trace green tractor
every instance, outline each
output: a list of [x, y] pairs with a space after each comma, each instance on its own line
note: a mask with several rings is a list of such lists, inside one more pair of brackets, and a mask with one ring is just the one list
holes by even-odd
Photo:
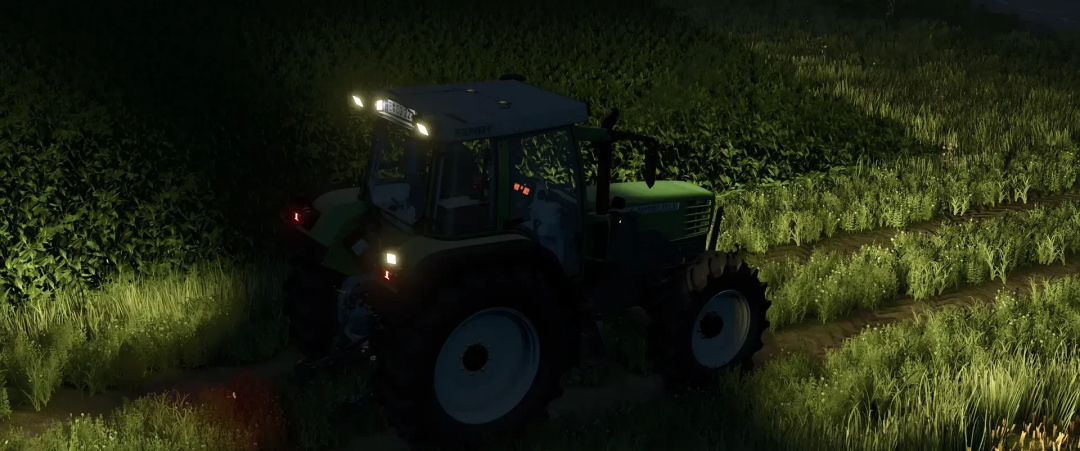
[[[594, 362], [603, 352], [599, 320], [636, 306], [648, 313], [649, 350], [657, 371], [673, 391], [706, 386], [716, 372], [728, 368], [749, 369], [767, 326], [765, 286], [736, 253], [713, 252], [722, 214], [711, 191], [681, 181], [656, 181], [657, 140], [615, 129], [618, 109], [604, 117], [600, 127], [580, 126], [590, 118], [587, 104], [526, 84], [521, 76], [505, 75], [498, 81], [400, 88], [352, 99], [359, 111], [377, 116], [366, 179], [360, 186], [295, 199], [288, 218], [292, 272], [285, 285], [292, 335], [310, 365], [346, 360], [367, 351], [376, 361], [373, 395], [400, 436], [413, 446], [475, 444], [487, 435], [508, 433], [545, 414], [549, 403], [561, 395], [560, 379], [570, 368]], [[611, 183], [612, 147], [618, 141], [640, 142], [646, 149], [644, 182]], [[598, 163], [597, 186], [585, 186], [579, 142], [590, 142]]]

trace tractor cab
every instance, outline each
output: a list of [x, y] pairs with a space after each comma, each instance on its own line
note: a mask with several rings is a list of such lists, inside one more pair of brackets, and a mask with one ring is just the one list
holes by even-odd
[[589, 119], [586, 104], [515, 80], [499, 81], [391, 89], [376, 93], [367, 101], [356, 95], [353, 103], [362, 108], [368, 105], [381, 120], [376, 122], [365, 189], [371, 205], [379, 209], [387, 220], [407, 234], [439, 240], [462, 240], [515, 232], [528, 236], [551, 251], [570, 275], [580, 270], [585, 192], [573, 125]]

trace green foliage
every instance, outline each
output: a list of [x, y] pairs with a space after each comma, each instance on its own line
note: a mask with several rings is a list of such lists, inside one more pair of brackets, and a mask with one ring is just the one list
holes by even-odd
[[826, 322], [857, 308], [877, 308], [905, 293], [918, 300], [941, 294], [946, 288], [957, 287], [962, 283], [977, 284], [994, 280], [1006, 281], [1009, 274], [1019, 267], [1035, 264], [1065, 263], [1066, 255], [1080, 250], [1080, 203], [1070, 202], [1051, 207], [1038, 206], [1026, 212], [1011, 211], [1000, 217], [945, 224], [935, 233], [915, 232], [897, 232], [891, 247], [865, 246], [853, 254], [831, 251], [815, 251], [806, 263], [791, 260], [759, 263], [761, 278], [769, 284], [769, 295], [774, 304], [769, 312], [771, 324], [774, 329], [797, 323], [811, 316]]
[[[49, 1], [15, 5], [21, 10], [4, 23], [0, 57], [13, 63], [0, 70], [0, 218], [0, 245], [6, 265], [0, 269], [0, 294], [17, 303], [70, 286], [94, 288], [106, 275], [125, 269], [141, 273], [157, 267], [181, 267], [206, 256], [271, 250], [276, 219], [284, 196], [328, 182], [358, 181], [371, 123], [352, 114], [346, 93], [401, 85], [490, 79], [507, 70], [526, 74], [532, 84], [592, 103], [595, 119], [615, 105], [625, 110], [624, 128], [657, 136], [675, 149], [661, 158], [661, 177], [693, 181], [718, 191], [853, 164], [860, 158], [888, 159], [936, 150], [943, 142], [1011, 159], [1018, 149], [1073, 149], [1076, 118], [1065, 44], [1008, 34], [977, 42], [961, 32], [917, 21], [891, 31], [825, 14], [808, 18], [776, 13], [777, 2], [714, 1], [709, 6], [747, 14], [697, 14], [697, 18], [722, 18], [713, 29], [695, 28], [690, 20], [646, 2], [538, 2], [522, 4], [476, 0], [449, 6], [433, 1], [419, 4], [328, 2], [315, 9], [282, 0], [251, 10], [211, 1], [188, 7], [167, 3], [129, 7], [128, 2], [111, 3], [92, 13], [126, 20], [83, 23], [92, 10], [82, 4], [49, 9]], [[782, 216], [791, 230], [770, 227], [764, 242], [792, 239], [802, 243], [835, 229], [837, 219], [863, 225], [864, 212], [826, 218], [801, 209]], [[638, 148], [620, 147], [616, 181], [635, 180], [643, 162]], [[36, 20], [80, 26], [34, 27]], [[592, 154], [585, 153], [587, 178], [593, 178]], [[899, 205], [889, 223], [907, 214]]]
[[575, 188], [575, 174], [568, 169], [574, 166], [573, 162], [576, 158], [574, 154], [573, 143], [569, 134], [565, 132], [555, 132], [535, 135], [524, 138], [521, 142], [521, 148], [523, 156], [521, 162], [515, 165], [516, 172], [527, 178], [538, 178], [543, 180], [551, 187], [558, 186]]
[[213, 195], [198, 186], [196, 163], [177, 151], [159, 132], [141, 125], [131, 112], [103, 107], [65, 82], [62, 75], [34, 61], [47, 58], [38, 48], [0, 46], [0, 59], [17, 60], [24, 64], [7, 64], [0, 71], [0, 183], [0, 257], [5, 263], [0, 269], [0, 297], [9, 302], [22, 303], [33, 297], [46, 297], [65, 287], [74, 289], [98, 286], [107, 275], [126, 269], [147, 273], [160, 268], [176, 268], [192, 263], [196, 257], [219, 251], [224, 237], [220, 217], [206, 207], [213, 204]]
[[0, 305], [0, 355], [6, 364], [8, 384], [37, 409], [43, 407], [60, 384], [66, 383], [94, 394], [116, 386], [132, 387], [143, 381], [147, 373], [182, 367], [199, 367], [214, 363], [244, 364], [268, 358], [283, 346], [286, 338], [286, 322], [282, 316], [280, 287], [288, 267], [281, 261], [263, 261], [245, 267], [226, 265], [219, 262], [201, 262], [184, 272], [171, 272], [145, 278], [138, 285], [126, 280], [108, 281], [101, 290], [90, 292], [61, 291], [53, 300], [36, 299], [20, 309]]
[[122, 451], [166, 451], [213, 450], [229, 451], [254, 449], [247, 440], [247, 435], [230, 424], [212, 421], [216, 417], [204, 408], [190, 405], [186, 399], [170, 393], [150, 395], [126, 404], [112, 414], [108, 420], [83, 414], [68, 421], [55, 424], [36, 437], [17, 431], [0, 443], [0, 451], [83, 449], [104, 449]]
[[1042, 195], [1059, 194], [1073, 189], [1076, 185], [1080, 164], [1074, 151], [1047, 154], [1024, 150], [1007, 162], [1004, 155], [982, 152], [970, 155], [935, 155], [904, 158], [888, 163], [860, 163], [852, 168], [834, 168], [826, 174], [799, 177], [791, 182], [747, 190], [734, 190], [718, 197], [718, 202], [725, 210], [717, 249], [732, 250], [737, 244], [752, 252], [763, 252], [769, 247], [793, 242], [801, 245], [831, 236], [838, 230], [853, 232], [887, 227], [896, 228], [949, 215], [961, 215], [976, 207], [996, 206], [1006, 201], [1027, 203], [1029, 191]]
[[318, 450], [339, 445], [346, 434], [356, 434], [367, 435], [386, 429], [387, 425], [381, 411], [371, 404], [367, 404], [364, 410], [350, 415], [342, 413], [342, 408], [345, 401], [355, 399], [363, 394], [367, 388], [373, 365], [362, 364], [333, 374], [321, 374], [305, 380], [294, 380], [284, 388], [283, 405], [289, 428], [290, 440], [300, 450]]
[[5, 373], [8, 371], [5, 364], [5, 357], [0, 354], [0, 419], [4, 419], [10, 415], [12, 411], [11, 410], [9, 396], [7, 390], [7, 386], [5, 377]]

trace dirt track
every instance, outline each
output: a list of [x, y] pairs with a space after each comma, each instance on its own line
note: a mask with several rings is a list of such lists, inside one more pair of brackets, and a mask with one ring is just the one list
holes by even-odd
[[[998, 281], [949, 290], [923, 302], [904, 297], [878, 310], [860, 309], [827, 324], [807, 323], [791, 326], [779, 332], [765, 334], [765, 348], [755, 356], [755, 361], [762, 364], [788, 350], [803, 349], [823, 357], [829, 349], [837, 347], [867, 327], [880, 326], [911, 318], [918, 312], [990, 302], [1000, 290], [1023, 292], [1030, 291], [1030, 278], [1053, 278], [1080, 273], [1080, 260], [1074, 254], [1067, 265], [1042, 265], [1018, 270], [1008, 278], [1007, 285]], [[244, 367], [214, 368], [195, 371], [176, 371], [156, 376], [144, 389], [87, 396], [75, 389], [65, 388], [58, 391], [43, 412], [35, 412], [27, 406], [17, 408], [11, 419], [0, 424], [23, 428], [30, 433], [42, 432], [50, 423], [82, 412], [94, 415], [105, 415], [121, 405], [122, 397], [134, 398], [149, 393], [172, 390], [193, 396], [200, 388], [224, 384], [236, 373], [247, 369], [261, 377], [277, 379], [288, 374], [299, 355], [291, 348], [268, 362]], [[614, 377], [602, 388], [569, 387], [564, 396], [551, 405], [549, 411], [556, 418], [571, 413], [586, 417], [599, 414], [625, 402], [636, 402], [663, 396], [664, 392], [659, 378], [624, 373]], [[887, 244], [897, 229], [882, 229], [860, 233], [841, 233], [813, 244], [776, 247], [765, 254], [769, 258], [793, 257], [805, 260], [815, 248], [853, 252], [863, 245], [874, 243]], [[949, 218], [911, 225], [904, 230], [934, 231], [944, 222], [996, 216], [1011, 210], [1028, 210], [1039, 204], [1051, 205], [1070, 200], [1080, 200], [1080, 192], [1037, 199], [1025, 204], [1010, 204], [974, 211], [958, 218]], [[335, 449], [405, 450], [404, 444], [389, 432], [367, 437], [357, 437]]]

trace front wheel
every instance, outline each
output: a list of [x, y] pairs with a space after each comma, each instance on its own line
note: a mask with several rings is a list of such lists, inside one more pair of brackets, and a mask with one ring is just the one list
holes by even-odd
[[513, 432], [532, 419], [544, 415], [548, 404], [562, 394], [559, 382], [569, 363], [571, 314], [559, 291], [542, 274], [523, 268], [499, 268], [480, 272], [438, 288], [436, 297], [405, 323], [381, 328], [372, 339], [378, 362], [377, 380], [378, 394], [389, 422], [406, 442], [418, 447], [437, 444], [454, 446], [476, 444], [488, 435]]
[[756, 270], [746, 265], [738, 255], [708, 251], [687, 268], [685, 279], [680, 279], [668, 297], [650, 308], [649, 347], [654, 363], [670, 389], [676, 391], [707, 386], [714, 374], [726, 369], [750, 370], [753, 366], [753, 355], [763, 347], [762, 336], [769, 324], [765, 314], [772, 303], [765, 298], [766, 286], [758, 278]]

